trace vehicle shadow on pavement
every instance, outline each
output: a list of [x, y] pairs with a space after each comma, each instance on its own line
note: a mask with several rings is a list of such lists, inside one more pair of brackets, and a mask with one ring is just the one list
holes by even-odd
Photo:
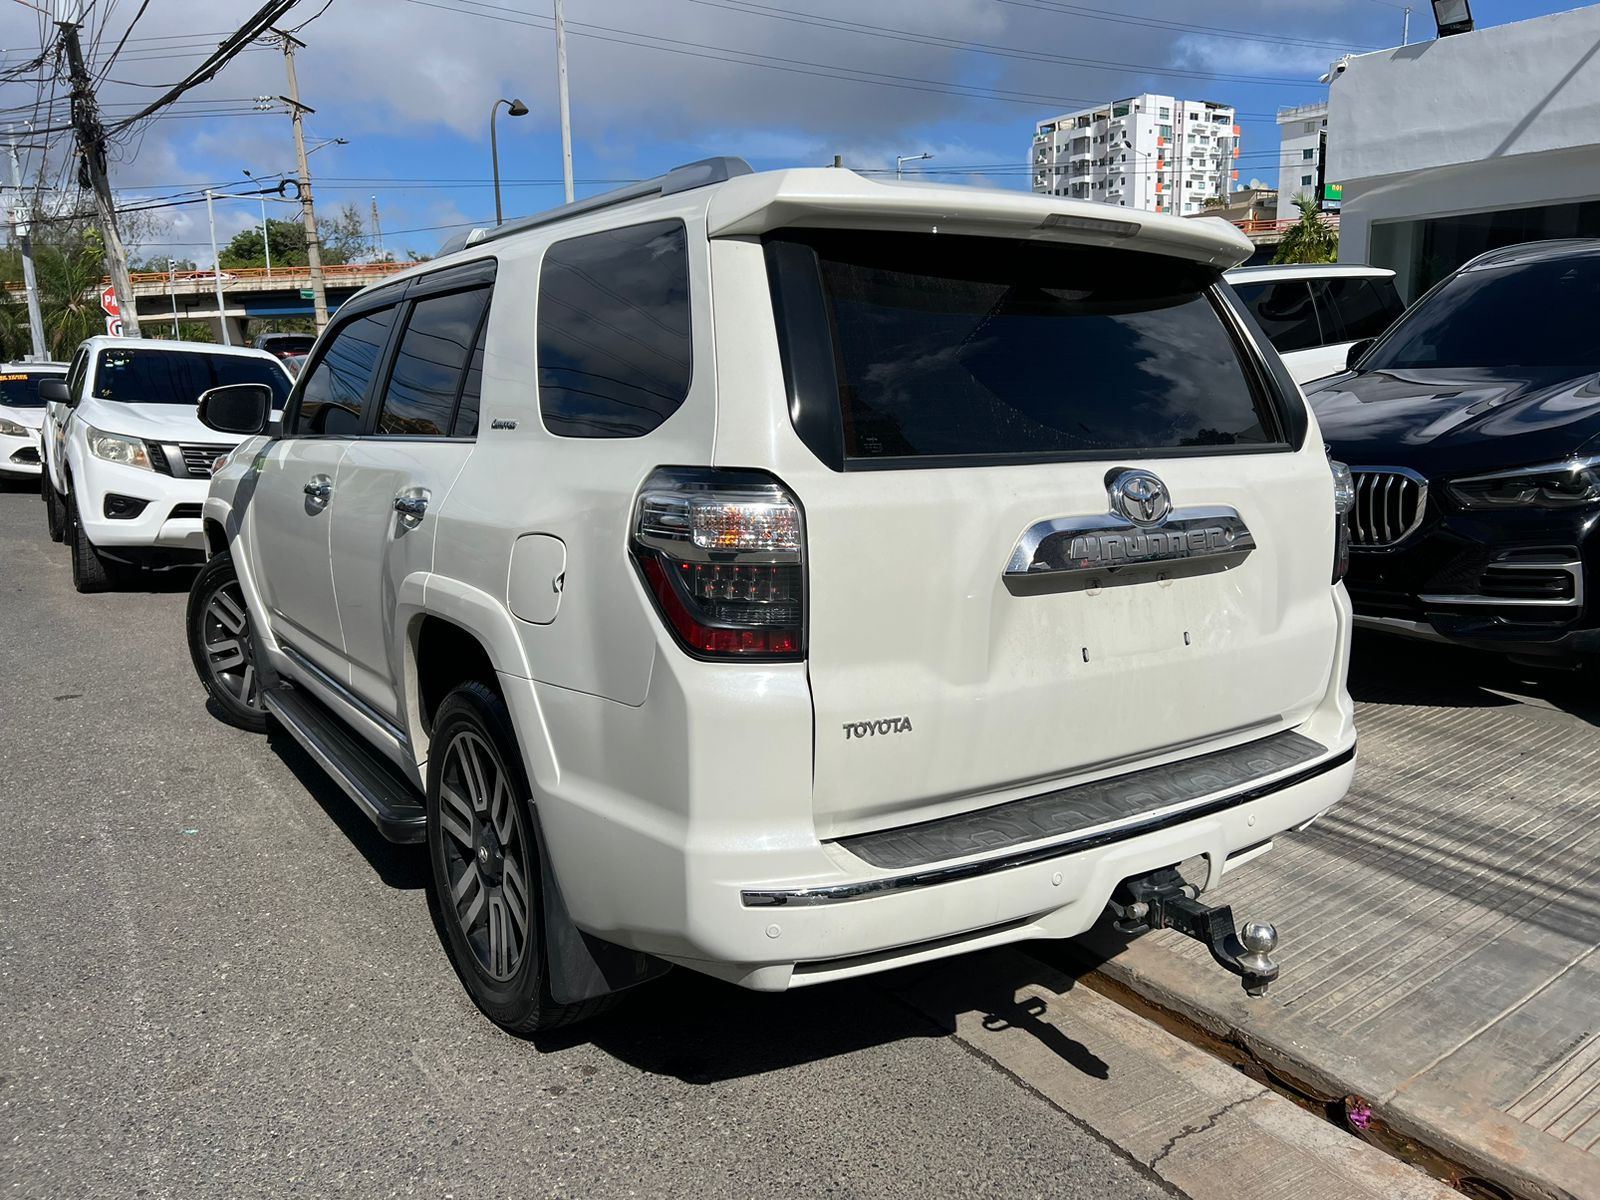
[[588, 1043], [638, 1070], [694, 1084], [708, 1084], [761, 1075], [913, 1038], [946, 1038], [956, 1033], [958, 1020], [975, 1015], [989, 1031], [1013, 1028], [1031, 1034], [1046, 1049], [1083, 1074], [1103, 1080], [1111, 1076], [1108, 1064], [1047, 1019], [1044, 1000], [1018, 994], [1019, 988], [1036, 981], [1059, 991], [1059, 975], [1038, 963], [1038, 980], [999, 972], [995, 955], [979, 954], [934, 964], [905, 968], [878, 976], [779, 993], [755, 993], [681, 968], [629, 995], [616, 1011], [601, 1019], [532, 1039], [542, 1052], [555, 1053]]
[[[426, 886], [428, 869], [426, 855], [420, 845], [398, 845], [385, 839], [331, 778], [285, 730], [273, 725], [268, 734], [268, 745], [357, 851], [363, 856], [375, 874], [385, 885], [398, 890], [415, 890]], [[215, 716], [214, 702], [208, 700], [207, 706]]]
[[1348, 689], [1357, 702], [1430, 707], [1461, 708], [1511, 707], [1522, 704], [1561, 712], [1600, 727], [1600, 688], [1596, 687], [1595, 667], [1575, 670], [1523, 666], [1499, 655], [1450, 646], [1425, 643], [1378, 633], [1357, 631], [1353, 647]]
[[124, 568], [116, 578], [115, 591], [123, 593], [158, 594], [188, 594], [198, 571], [198, 565], [186, 565], [158, 568], [140, 567]]

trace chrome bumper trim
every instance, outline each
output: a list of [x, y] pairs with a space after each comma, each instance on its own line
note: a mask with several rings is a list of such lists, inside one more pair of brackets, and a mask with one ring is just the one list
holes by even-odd
[[1196, 805], [1114, 828], [1088, 832], [1001, 856], [832, 885], [783, 889], [751, 889], [741, 891], [741, 903], [746, 908], [815, 906], [841, 903], [960, 881], [1017, 868], [1116, 843], [1230, 809], [1288, 789], [1332, 771], [1354, 760], [1356, 749], [1354, 743], [1342, 751], [1279, 778], [1213, 797]]
[[1449, 641], [1428, 623], [1400, 618], [1362, 615], [1358, 613], [1353, 616], [1353, 623], [1356, 627], [1391, 633], [1423, 640], [1438, 642], [1445, 642]]

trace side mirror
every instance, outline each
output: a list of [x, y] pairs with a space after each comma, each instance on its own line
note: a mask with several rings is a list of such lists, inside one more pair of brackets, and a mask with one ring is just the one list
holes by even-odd
[[40, 381], [38, 387], [38, 393], [41, 399], [47, 402], [71, 405], [72, 401], [64, 379], [54, 378], [47, 378]]
[[210, 389], [199, 396], [197, 416], [210, 429], [226, 434], [249, 436], [266, 432], [270, 424], [274, 399], [273, 389], [263, 384], [233, 384]]
[[1345, 370], [1355, 370], [1358, 361], [1373, 345], [1376, 339], [1368, 338], [1354, 342], [1349, 348], [1345, 366]]

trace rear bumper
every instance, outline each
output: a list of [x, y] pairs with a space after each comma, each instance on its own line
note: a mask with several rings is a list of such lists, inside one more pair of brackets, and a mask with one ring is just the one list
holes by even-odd
[[[773, 991], [860, 975], [1018, 940], [1073, 937], [1094, 925], [1120, 881], [1201, 856], [1209, 863], [1207, 886], [1260, 851], [1278, 834], [1307, 825], [1343, 797], [1353, 777], [1355, 733], [1348, 691], [1349, 609], [1341, 588], [1333, 591], [1341, 628], [1324, 698], [1293, 731], [1316, 744], [1316, 754], [1274, 770], [1270, 762], [1245, 781], [1224, 776], [1181, 803], [1156, 807], [1061, 834], [974, 846], [963, 856], [886, 868], [884, 853], [851, 852], [856, 838], [818, 840], [811, 818], [809, 737], [781, 756], [768, 733], [794, 724], [809, 698], [801, 664], [777, 666], [762, 681], [762, 703], [751, 705], [746, 688], [697, 695], [669, 737], [660, 732], [664, 711], [688, 701], [657, 671], [650, 699], [637, 709], [502, 676], [524, 746], [538, 738], [563, 761], [554, 773], [533, 762], [540, 823], [567, 909], [587, 933], [754, 989]], [[688, 744], [714, 747], [684, 764], [695, 790], [674, 801], [669, 781]], [[579, 747], [611, 747], [609, 771], [583, 761]], [[619, 774], [638, 760], [647, 764], [622, 795], [615, 791]], [[721, 739], [683, 737], [684, 730], [722, 732]], [[1122, 768], [1124, 779], [1161, 771]], [[1238, 744], [1265, 743], [1264, 730]]]

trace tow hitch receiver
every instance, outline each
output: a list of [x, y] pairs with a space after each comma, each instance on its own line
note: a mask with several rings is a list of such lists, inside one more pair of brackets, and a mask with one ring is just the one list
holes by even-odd
[[1264, 922], [1248, 922], [1238, 934], [1230, 905], [1210, 906], [1199, 901], [1174, 867], [1120, 882], [1108, 905], [1116, 918], [1112, 924], [1120, 933], [1135, 934], [1168, 927], [1205, 944], [1218, 965], [1240, 977], [1246, 994], [1261, 997], [1279, 974], [1279, 966], [1269, 957], [1278, 942], [1275, 926]]

